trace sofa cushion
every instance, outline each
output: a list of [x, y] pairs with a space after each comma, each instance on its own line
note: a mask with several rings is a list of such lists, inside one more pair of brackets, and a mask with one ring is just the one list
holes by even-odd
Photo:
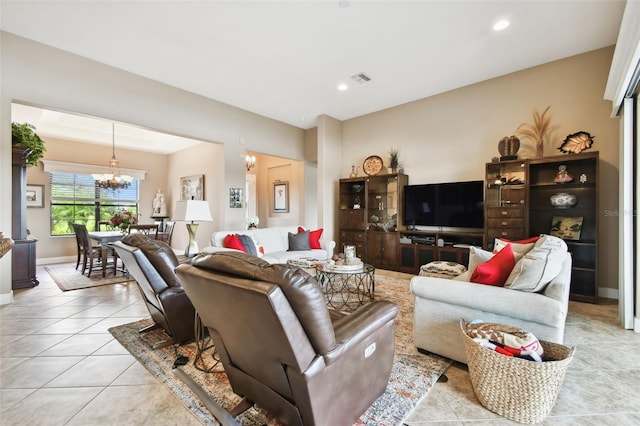
[[224, 248], [229, 248], [239, 250], [243, 252], [247, 252], [242, 242], [237, 234], [228, 234], [225, 238], [223, 244]]
[[245, 252], [254, 256], [258, 255], [256, 244], [250, 236], [245, 234], [237, 234], [237, 236], [241, 243], [244, 248], [244, 252]]
[[489, 260], [494, 256], [494, 252], [487, 251], [475, 246], [471, 246], [470, 249], [469, 263], [466, 269], [471, 272], [475, 271], [478, 265], [485, 262]]
[[463, 273], [467, 271], [467, 268], [463, 265], [454, 262], [446, 261], [432, 261], [420, 267], [420, 276], [429, 276], [432, 274], [436, 274], [440, 276], [452, 278], [458, 276]]
[[477, 266], [475, 270], [472, 273], [470, 281], [476, 283], [497, 286], [503, 286], [515, 264], [515, 258], [510, 245], [508, 245], [497, 253], [488, 261]]
[[309, 250], [311, 249], [309, 241], [309, 231], [304, 231], [297, 234], [290, 233], [289, 231], [288, 236], [289, 246], [288, 251], [298, 251]]
[[536, 239], [531, 239], [516, 241], [511, 241], [504, 239], [496, 238], [494, 242], [494, 252], [502, 250], [505, 246], [510, 245], [513, 251], [516, 262], [519, 260], [528, 252], [534, 247], [535, 243], [538, 239], [538, 237], [533, 237]]
[[[320, 241], [323, 232], [323, 228], [319, 228], [321, 229], [311, 231], [310, 229], [309, 232], [309, 244], [311, 249], [322, 249]], [[303, 232], [306, 230], [302, 227], [298, 227], [298, 233]]]
[[535, 244], [533, 248], [518, 262], [507, 279], [505, 286], [511, 289], [516, 290], [535, 292], [542, 291], [549, 282], [560, 273], [563, 264], [566, 258], [567, 246], [563, 240], [557, 237], [548, 235], [543, 235]]

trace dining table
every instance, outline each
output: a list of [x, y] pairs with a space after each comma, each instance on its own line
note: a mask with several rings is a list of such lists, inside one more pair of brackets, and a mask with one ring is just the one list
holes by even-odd
[[[122, 239], [127, 234], [120, 231], [95, 231], [91, 232], [88, 232], [88, 235], [91, 240], [99, 241], [101, 249], [102, 267], [102, 273], [103, 277], [106, 276], [106, 269], [108, 257], [109, 244]], [[114, 272], [115, 275], [115, 269]]]
[[[103, 276], [106, 276], [106, 269], [108, 258], [109, 244], [120, 240], [129, 233], [118, 230], [112, 231], [98, 231], [88, 232], [89, 238], [92, 240], [99, 242], [101, 247], [102, 271]], [[166, 241], [168, 237], [168, 233], [164, 232], [158, 232], [157, 237], [158, 240]]]

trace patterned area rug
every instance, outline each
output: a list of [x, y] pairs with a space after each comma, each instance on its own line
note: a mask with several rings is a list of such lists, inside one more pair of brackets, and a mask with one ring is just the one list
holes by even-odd
[[101, 272], [93, 273], [91, 277], [81, 274], [81, 265], [77, 271], [75, 268], [75, 263], [65, 263], [45, 266], [45, 269], [50, 275], [58, 286], [63, 291], [67, 291], [112, 284], [127, 282], [133, 280], [121, 273], [115, 276], [110, 274], [102, 278]]
[[[438, 378], [450, 365], [452, 361], [433, 355], [424, 355], [417, 352], [413, 343], [413, 299], [409, 289], [409, 281], [405, 278], [394, 278], [394, 274], [376, 270], [376, 300], [389, 300], [398, 304], [400, 311], [396, 321], [396, 353], [388, 388], [359, 419], [356, 425], [399, 425], [404, 421], [426, 395]], [[207, 409], [201, 398], [210, 398], [227, 410], [233, 408], [241, 399], [232, 392], [226, 375], [222, 372], [206, 373], [196, 368], [193, 363], [195, 356], [196, 348], [194, 343], [175, 348], [170, 346], [160, 349], [152, 350], [154, 345], [167, 339], [166, 333], [158, 329], [139, 335], [138, 330], [152, 322], [149, 319], [114, 327], [109, 330], [144, 366], [162, 382], [205, 424], [220, 424]], [[234, 419], [243, 425], [276, 425], [280, 423], [262, 409], [253, 407]], [[205, 394], [198, 397], [178, 376], [186, 373], [186, 375], [201, 387]], [[172, 369], [177, 355], [183, 355], [189, 358], [187, 365], [179, 367], [180, 371]], [[204, 364], [214, 365], [210, 354], [205, 354]]]

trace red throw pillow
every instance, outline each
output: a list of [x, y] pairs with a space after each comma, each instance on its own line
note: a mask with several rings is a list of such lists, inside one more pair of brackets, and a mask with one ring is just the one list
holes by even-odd
[[246, 250], [244, 246], [237, 235], [235, 234], [229, 234], [224, 238], [223, 245], [226, 248], [236, 249], [246, 253]]
[[515, 264], [515, 257], [511, 245], [509, 244], [500, 251], [495, 254], [490, 260], [477, 266], [471, 275], [470, 282], [495, 286], [503, 286]]
[[[323, 232], [323, 228], [314, 231], [310, 231], [309, 234], [309, 244], [311, 249], [322, 249], [321, 245], [319, 241]], [[305, 231], [304, 227], [299, 226], [298, 231], [299, 233]]]
[[535, 243], [540, 237], [538, 236], [534, 236], [536, 237], [533, 237], [526, 239], [514, 241], [503, 238], [499, 238], [500, 240], [508, 243], [525, 244]]

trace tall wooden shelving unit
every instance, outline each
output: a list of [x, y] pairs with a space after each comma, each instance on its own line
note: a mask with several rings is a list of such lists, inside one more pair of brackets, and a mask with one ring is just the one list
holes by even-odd
[[[599, 156], [598, 151], [522, 160], [486, 163], [485, 219], [486, 245], [491, 250], [495, 238], [519, 239], [541, 234], [550, 234], [553, 224], [558, 222], [557, 218], [582, 218], [582, 223], [579, 235], [563, 235], [573, 259], [570, 296], [573, 300], [596, 302], [598, 295], [598, 202]], [[563, 193], [576, 197], [577, 202], [574, 206], [563, 208], [554, 207], [551, 203], [551, 196]], [[556, 183], [555, 179], [560, 167], [564, 166], [573, 179], [570, 183]]]

